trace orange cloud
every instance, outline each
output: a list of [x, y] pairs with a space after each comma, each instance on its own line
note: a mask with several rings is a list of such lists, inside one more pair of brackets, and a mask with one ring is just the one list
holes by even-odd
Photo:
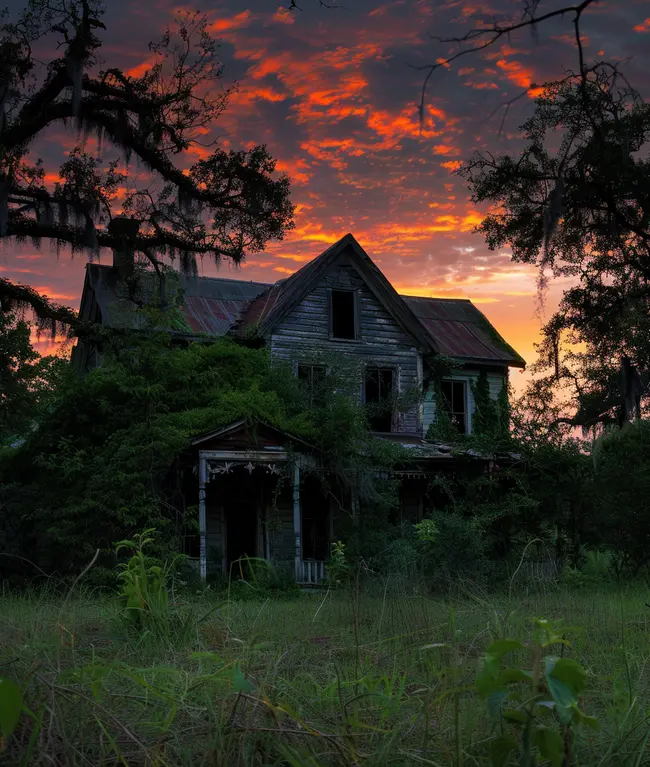
[[278, 160], [276, 163], [276, 170], [282, 173], [286, 173], [294, 183], [303, 184], [307, 184], [313, 176], [313, 172], [311, 172], [309, 164], [304, 159], [297, 159], [293, 160]]
[[287, 94], [280, 92], [269, 86], [260, 86], [250, 83], [245, 83], [230, 97], [230, 106], [248, 104], [250, 104], [255, 101], [280, 102], [287, 99]]
[[79, 300], [79, 296], [75, 294], [64, 293], [58, 292], [53, 288], [46, 286], [32, 286], [34, 290], [51, 300], [71, 302], [75, 302]]
[[445, 168], [451, 171], [454, 171], [461, 167], [462, 162], [457, 160], [451, 160], [453, 161], [448, 161], [441, 163], [441, 167]]
[[650, 17], [644, 20], [644, 22], [634, 27], [634, 31], [641, 33], [650, 32]]
[[295, 15], [284, 6], [279, 6], [273, 16], [273, 21], [284, 24], [293, 24], [295, 21]]
[[125, 74], [130, 77], [135, 78], [140, 78], [147, 72], [153, 68], [153, 66], [159, 62], [158, 56], [154, 54], [143, 61], [139, 64], [127, 70]]
[[464, 84], [468, 87], [479, 90], [490, 89], [498, 89], [499, 86], [493, 82], [482, 81], [480, 82], [468, 81]]
[[246, 10], [232, 17], [217, 20], [208, 25], [208, 31], [218, 34], [242, 28], [248, 25], [252, 20], [253, 16], [250, 10]]

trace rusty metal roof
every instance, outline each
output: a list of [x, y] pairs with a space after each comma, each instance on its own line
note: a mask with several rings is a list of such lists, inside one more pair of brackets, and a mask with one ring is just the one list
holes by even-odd
[[[268, 283], [263, 283], [229, 279], [177, 275], [178, 285], [169, 287], [170, 294], [181, 288], [185, 299], [180, 308], [180, 316], [170, 331], [183, 335], [201, 335], [224, 336], [238, 320], [241, 314], [259, 294], [271, 287]], [[121, 289], [116, 270], [109, 266], [96, 264], [88, 264], [88, 278], [93, 289], [102, 315], [102, 323], [110, 327], [136, 328], [142, 324], [133, 304]], [[156, 275], [147, 272], [141, 280], [140, 290], [144, 298], [153, 293]]]
[[[289, 277], [273, 284], [224, 278], [196, 277], [179, 275], [170, 283], [169, 292], [182, 289], [184, 300], [170, 330], [174, 334], [187, 337], [210, 336], [217, 337], [232, 333], [255, 332], [282, 316], [294, 306], [343, 248], [351, 245], [359, 252], [361, 265], [368, 280], [378, 292], [378, 296], [420, 341], [436, 352], [469, 361], [525, 367], [525, 362], [469, 300], [398, 296], [379, 270], [350, 234]], [[114, 267], [90, 263], [87, 268], [87, 283], [93, 290], [100, 309], [103, 323], [109, 327], [136, 328], [143, 323], [133, 303], [126, 298]], [[141, 281], [143, 294], [153, 294], [157, 279], [153, 273], [147, 273]], [[85, 302], [82, 298], [82, 313]]]
[[513, 367], [525, 367], [525, 362], [517, 353], [501, 336], [482, 313], [467, 299], [445, 299], [401, 296], [431, 336], [436, 351], [451, 356], [509, 365]]

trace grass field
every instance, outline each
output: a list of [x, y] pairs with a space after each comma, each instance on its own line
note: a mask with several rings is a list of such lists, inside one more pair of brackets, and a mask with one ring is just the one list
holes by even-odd
[[[503, 730], [473, 689], [477, 665], [491, 640], [506, 637], [529, 641], [533, 617], [559, 619], [582, 630], [570, 633], [572, 646], [563, 651], [586, 668], [588, 688], [580, 703], [585, 713], [599, 718], [600, 731], [580, 726], [571, 750], [578, 765], [650, 765], [650, 613], [642, 587], [569, 590], [559, 587], [495, 598], [472, 588], [453, 598], [435, 598], [375, 585], [371, 591], [307, 593], [292, 599], [230, 602], [208, 593], [190, 598], [173, 595], [166, 619], [152, 632], [129, 631], [121, 618], [118, 600], [82, 594], [71, 598], [6, 594], [0, 598], [0, 676], [21, 684], [25, 707], [16, 730], [5, 742], [0, 763], [34, 765], [418, 765], [484, 765], [501, 763], [490, 758], [490, 739]], [[532, 664], [527, 648], [516, 653], [522, 668]], [[520, 757], [513, 753], [504, 764], [520, 764]]]

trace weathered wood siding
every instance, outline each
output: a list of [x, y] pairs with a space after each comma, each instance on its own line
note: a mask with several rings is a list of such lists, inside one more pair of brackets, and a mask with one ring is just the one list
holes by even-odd
[[[455, 373], [449, 377], [454, 380], [461, 380], [466, 381], [468, 402], [469, 422], [469, 430], [471, 434], [471, 426], [472, 418], [475, 408], [475, 404], [470, 382], [478, 380], [479, 370], [469, 370]], [[434, 394], [430, 386], [424, 395], [423, 410], [423, 435], [425, 435], [430, 425], [434, 422], [436, 413], [436, 406]], [[496, 399], [501, 391], [503, 385], [507, 385], [507, 368], [501, 373], [497, 373], [493, 372], [487, 373], [488, 383], [492, 399]]]
[[[396, 389], [402, 394], [410, 391], [415, 398], [422, 395], [421, 356], [414, 342], [376, 298], [351, 264], [344, 261], [338, 264], [327, 276], [274, 330], [271, 340], [271, 350], [273, 357], [290, 361], [308, 363], [337, 357], [356, 366], [357, 374], [355, 387], [361, 399], [362, 393], [362, 371], [365, 366], [393, 367], [396, 371], [395, 378]], [[360, 339], [354, 340], [330, 340], [329, 321], [328, 289], [354, 288], [358, 296]], [[419, 402], [398, 417], [396, 428], [398, 432], [417, 433], [421, 432], [422, 416]]]

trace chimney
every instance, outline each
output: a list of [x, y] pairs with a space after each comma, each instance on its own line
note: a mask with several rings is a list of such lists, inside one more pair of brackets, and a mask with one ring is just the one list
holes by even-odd
[[108, 226], [108, 234], [115, 238], [116, 242], [113, 247], [113, 267], [117, 269], [120, 279], [124, 279], [131, 276], [134, 270], [134, 242], [137, 237], [140, 225], [140, 221], [132, 217], [121, 215], [112, 219]]

